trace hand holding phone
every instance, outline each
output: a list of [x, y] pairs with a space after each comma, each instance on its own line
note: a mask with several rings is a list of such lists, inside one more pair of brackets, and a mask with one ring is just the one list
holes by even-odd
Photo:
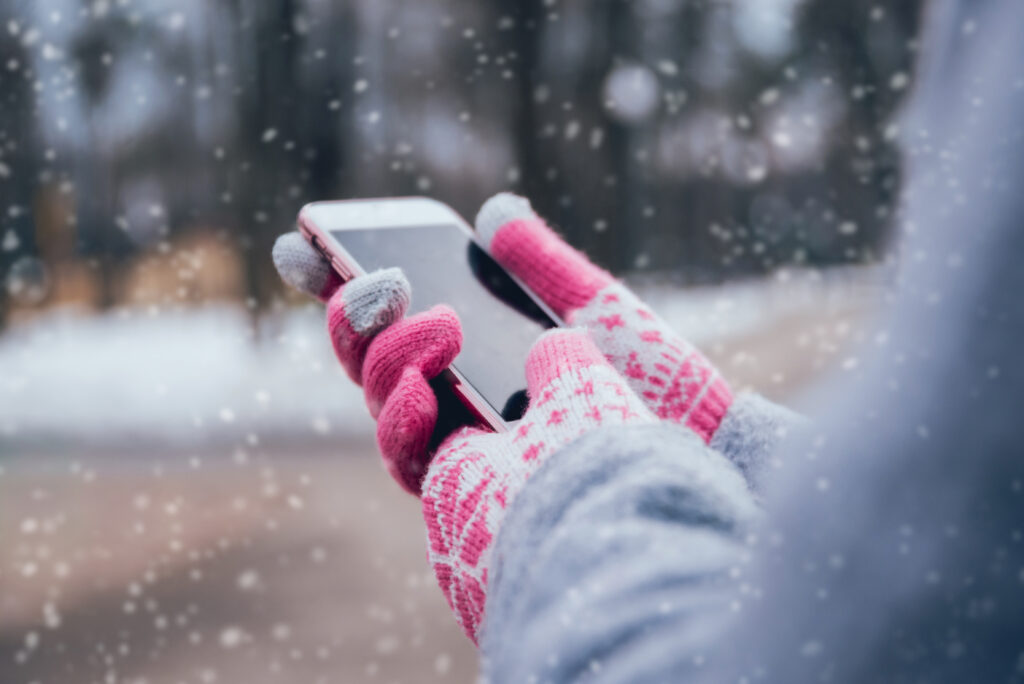
[[[476, 217], [479, 252], [509, 271], [498, 270], [524, 293], [528, 304], [538, 294], [543, 305], [537, 308], [552, 321], [562, 317], [584, 330], [627, 384], [658, 417], [686, 426], [709, 442], [731, 403], [732, 395], [715, 368], [629, 290], [560, 239], [532, 210], [525, 199], [502, 193], [487, 202]], [[452, 421], [466, 404], [457, 396], [451, 411], [431, 408], [432, 398], [417, 390], [427, 408], [421, 413], [396, 411], [397, 423], [379, 423], [378, 436], [385, 459], [418, 459], [400, 480], [409, 491], [418, 491], [418, 479], [440, 439], [460, 424], [477, 421], [500, 433], [510, 426], [502, 414], [501, 398], [515, 394], [522, 383], [524, 363], [511, 360], [511, 355], [497, 367], [507, 374], [487, 403], [498, 427], [469, 412]], [[324, 238], [307, 231], [308, 242], [296, 233], [281, 238], [275, 248], [275, 263], [286, 281], [327, 301], [335, 346], [342, 358], [345, 336], [338, 334], [358, 297], [344, 294], [367, 276], [358, 276], [339, 288], [341, 282], [356, 275], [349, 261], [338, 258], [334, 252], [323, 249]], [[355, 209], [354, 233], [386, 235], [386, 230], [357, 228], [372, 225], [406, 228], [423, 226], [425, 214], [375, 209], [376, 219], [367, 219], [364, 209], [375, 203], [340, 203]], [[487, 310], [497, 302], [505, 306], [509, 298], [493, 296], [503, 288], [483, 287], [475, 275], [462, 281], [474, 285], [467, 291], [488, 296]], [[362, 348], [368, 357], [379, 340], [392, 338], [379, 333], [391, 326], [366, 328], [367, 343]], [[416, 268], [430, 263], [428, 244], [421, 250], [400, 250]], [[455, 386], [446, 370], [433, 379], [433, 389], [442, 397]], [[425, 323], [425, 329], [444, 326], [430, 320], [440, 309], [434, 307], [405, 319]], [[516, 347], [524, 357], [543, 325], [526, 331]], [[469, 229], [456, 216], [468, 256], [479, 253], [468, 242]], [[466, 288], [450, 288], [440, 301], [457, 301]], [[414, 456], [406, 452], [410, 445], [429, 441], [429, 447]], [[483, 354], [484, 367], [472, 376], [486, 381], [490, 358]], [[470, 346], [466, 337], [452, 359], [454, 366]], [[357, 379], [365, 380], [366, 367], [359, 351]], [[391, 347], [397, 356], [413, 344], [401, 341]], [[405, 305], [395, 304], [381, 320], [401, 318], [394, 313]], [[437, 425], [431, 440], [421, 439], [424, 428]], [[450, 355], [454, 347], [434, 344], [426, 350], [441, 350]], [[514, 309], [517, 325], [532, 317]], [[476, 273], [469, 258], [460, 267]], [[443, 209], [444, 217], [454, 215], [445, 206], [426, 201]], [[358, 314], [359, 321], [376, 320], [372, 315]], [[490, 329], [481, 325], [476, 336], [487, 335]], [[449, 266], [424, 271], [449, 273]], [[387, 440], [398, 440], [405, 450], [395, 448]], [[421, 278], [411, 289], [418, 293], [419, 282], [432, 282]], [[475, 318], [475, 308], [462, 308]], [[429, 371], [434, 366], [417, 364]], [[530, 292], [518, 286], [525, 282]], [[498, 334], [508, 336], [503, 328]]]
[[[384, 464], [394, 479], [408, 491], [418, 493], [420, 479], [440, 438], [462, 425], [473, 423], [472, 415], [449, 409], [442, 421], [438, 421], [438, 401], [430, 384], [452, 361], [461, 347], [462, 334], [458, 319], [448, 307], [440, 306], [404, 319], [411, 297], [410, 285], [400, 269], [392, 268], [361, 275], [343, 283], [320, 255], [296, 232], [279, 236], [274, 248], [275, 265], [285, 282], [327, 303], [327, 329], [337, 358], [352, 380], [363, 387], [368, 408], [378, 424], [377, 439]], [[452, 409], [461, 405], [442, 391]]]
[[[664, 420], [690, 429], [689, 439], [711, 440], [731, 404], [731, 393], [712, 365], [626, 288], [557, 237], [521, 198], [502, 194], [488, 201], [477, 216], [479, 246], [541, 298], [547, 310], [582, 329], [547, 331], [528, 349], [526, 361], [509, 372], [524, 372], [530, 404], [520, 422], [503, 430], [469, 426], [447, 433], [434, 393], [454, 387], [443, 380], [442, 366], [458, 364], [470, 345], [456, 312], [441, 303], [403, 319], [409, 304], [409, 282], [394, 268], [357, 276], [345, 260], [331, 264], [332, 251], [295, 233], [281, 238], [275, 248], [275, 261], [285, 280], [328, 301], [329, 328], [340, 357], [353, 376], [365, 384], [371, 410], [378, 408], [378, 444], [391, 472], [406, 489], [420, 495], [428, 531], [429, 555], [437, 580], [467, 634], [475, 640], [482, 619], [492, 545], [508, 507], [532, 473], [561, 448], [588, 432], [604, 429], [619, 430]], [[494, 286], [483, 287], [476, 277], [461, 280], [477, 295], [495, 292]], [[511, 375], [492, 397], [490, 407], [523, 376]], [[414, 267], [430, 260], [416, 258], [421, 250], [403, 251]], [[448, 434], [436, 447], [426, 446], [428, 434]], [[454, 288], [447, 296], [458, 302], [461, 289]], [[411, 287], [413, 299], [418, 295], [419, 279]], [[434, 388], [425, 382], [436, 371]], [[357, 241], [341, 236], [357, 250]], [[430, 244], [419, 246], [429, 256]]]
[[411, 313], [420, 313], [442, 304], [449, 306], [461, 319], [463, 342], [449, 367], [443, 369], [435, 387], [441, 400], [440, 417], [450, 425], [476, 421], [497, 432], [508, 430], [509, 423], [521, 417], [526, 404], [524, 366], [529, 347], [544, 330], [557, 326], [561, 321], [537, 298], [527, 291], [477, 244], [473, 231], [455, 211], [435, 200], [416, 198], [322, 202], [306, 205], [298, 217], [299, 231], [344, 282], [376, 269], [399, 267], [412, 285]]
[[283, 236], [275, 248], [275, 263], [287, 281], [328, 301], [328, 325], [339, 360], [356, 382], [363, 384], [371, 413], [378, 421], [378, 442], [390, 473], [407, 489], [417, 493], [427, 459], [444, 437], [465, 425], [478, 425], [495, 432], [504, 432], [526, 410], [525, 360], [531, 345], [544, 330], [557, 325], [557, 320], [475, 243], [472, 229], [447, 206], [422, 198], [315, 203], [304, 208], [298, 220], [304, 245], [296, 235]]

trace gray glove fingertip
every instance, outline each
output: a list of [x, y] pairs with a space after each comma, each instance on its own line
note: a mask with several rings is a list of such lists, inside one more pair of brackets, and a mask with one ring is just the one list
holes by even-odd
[[502, 192], [491, 197], [482, 205], [475, 219], [475, 228], [479, 238], [485, 248], [489, 249], [491, 241], [499, 228], [514, 220], [532, 220], [538, 218], [530, 203], [526, 198], [507, 192]]
[[394, 267], [380, 270], [360, 276], [345, 284], [340, 294], [347, 319], [353, 330], [363, 336], [369, 336], [374, 334], [403, 318], [411, 304], [411, 287], [401, 268]]
[[340, 279], [334, 272], [331, 266], [303, 237], [299, 232], [294, 231], [279, 236], [273, 245], [272, 256], [275, 267], [282, 279], [290, 286], [311, 296], [323, 299], [327, 298], [340, 283]]

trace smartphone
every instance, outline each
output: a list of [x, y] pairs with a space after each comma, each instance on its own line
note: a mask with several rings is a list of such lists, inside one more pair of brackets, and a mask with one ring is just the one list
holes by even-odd
[[531, 345], [544, 330], [562, 325], [562, 321], [527, 288], [492, 259], [476, 242], [474, 230], [452, 209], [439, 201], [420, 197], [315, 202], [304, 206], [298, 217], [299, 231], [345, 281], [380, 268], [401, 267], [413, 288], [410, 315], [446, 303], [458, 314], [463, 330], [463, 347], [451, 366], [431, 383], [439, 402], [438, 440], [462, 424], [480, 423], [496, 431], [504, 431], [523, 414], [527, 405], [525, 363]]

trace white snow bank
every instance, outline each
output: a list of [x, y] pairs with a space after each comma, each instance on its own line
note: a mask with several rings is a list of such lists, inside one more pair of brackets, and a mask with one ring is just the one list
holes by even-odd
[[10, 332], [0, 342], [0, 436], [15, 441], [55, 438], [108, 443], [136, 437], [179, 443], [199, 442], [225, 437], [264, 436], [271, 433], [326, 434], [335, 431], [369, 433], [373, 426], [359, 394], [338, 367], [326, 337], [321, 312], [310, 307], [269, 319], [262, 325], [258, 342], [253, 340], [245, 312], [239, 308], [212, 306], [198, 310], [152, 314], [141, 312], [88, 317], [62, 313]]
[[[183, 444], [275, 437], [372, 435], [373, 427], [360, 392], [338, 367], [325, 334], [322, 311], [314, 305], [266, 317], [254, 341], [245, 312], [239, 308], [212, 305], [198, 310], [158, 312], [136, 311], [93, 316], [58, 313], [11, 330], [0, 341], [0, 443], [12, 444], [70, 440], [80, 444], [123, 444], [132, 439]], [[651, 282], [636, 284], [642, 296], [684, 334], [699, 344], [750, 334], [787, 314], [849, 298], [851, 287], [863, 289], [864, 276], [803, 274], [685, 291]]]
[[873, 267], [837, 267], [827, 270], [782, 270], [769, 277], [739, 281], [722, 285], [682, 289], [667, 285], [655, 276], [631, 283], [635, 291], [679, 332], [699, 346], [756, 334], [758, 330], [791, 315], [814, 311], [824, 314], [855, 302], [874, 301], [880, 298], [885, 284], [883, 270]]

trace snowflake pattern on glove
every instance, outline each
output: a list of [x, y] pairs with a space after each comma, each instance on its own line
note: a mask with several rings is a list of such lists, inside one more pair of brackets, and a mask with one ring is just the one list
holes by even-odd
[[711, 363], [693, 346], [682, 338], [621, 283], [616, 282], [599, 291], [589, 303], [569, 314], [571, 324], [587, 329], [598, 348], [605, 354], [612, 366], [624, 376], [629, 386], [659, 418], [688, 426], [706, 442], [710, 441], [733, 399], [728, 386]]
[[528, 201], [523, 198], [504, 193], [491, 198], [481, 209], [476, 220], [478, 234], [496, 260], [525, 283], [549, 306], [570, 324], [587, 329], [597, 345], [617, 370], [626, 376], [630, 386], [659, 417], [690, 428], [706, 442], [710, 441], [732, 401], [731, 391], [710, 362], [634, 295], [628, 288], [563, 241], [533, 210]]
[[567, 370], [543, 388], [522, 420], [510, 432], [496, 434], [469, 427], [447, 438], [429, 467], [422, 491], [423, 514], [427, 524], [428, 552], [438, 583], [466, 634], [476, 641], [484, 612], [490, 549], [506, 509], [529, 476], [539, 468], [548, 456], [583, 434], [600, 426], [647, 423], [657, 419], [624, 383], [622, 377], [601, 358], [601, 363]]

